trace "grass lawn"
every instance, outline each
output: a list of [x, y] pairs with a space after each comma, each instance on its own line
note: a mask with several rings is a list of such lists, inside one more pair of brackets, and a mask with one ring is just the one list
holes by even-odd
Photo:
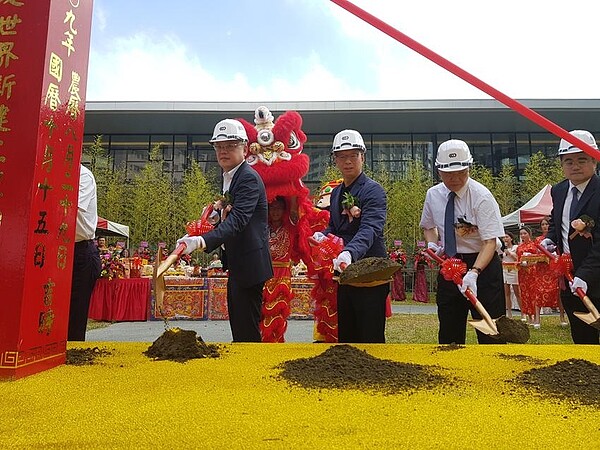
[[[386, 343], [414, 344], [437, 344], [438, 322], [437, 315], [433, 314], [395, 314], [386, 322]], [[560, 327], [558, 316], [541, 316], [541, 328], [537, 330], [530, 328], [530, 337], [529, 344], [572, 344], [569, 327]], [[476, 335], [473, 326], [467, 326], [467, 344], [476, 344]], [[515, 319], [520, 319], [516, 314]]]

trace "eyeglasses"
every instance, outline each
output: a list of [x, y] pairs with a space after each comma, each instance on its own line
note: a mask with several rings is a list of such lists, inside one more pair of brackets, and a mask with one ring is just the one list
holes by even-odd
[[356, 152], [355, 153], [345, 154], [334, 153], [334, 159], [344, 161], [349, 160], [353, 161], [358, 159], [360, 155], [360, 153]]
[[219, 143], [215, 143], [213, 144], [213, 148], [217, 151], [222, 151], [229, 152], [234, 151], [237, 147], [243, 143], [243, 142], [239, 141], [237, 142]]
[[596, 163], [596, 160], [592, 158], [587, 157], [583, 156], [585, 157], [571, 158], [564, 158], [561, 162], [562, 165], [570, 168], [574, 166], [574, 165], [581, 166], [579, 167], [584, 166], [592, 162]]

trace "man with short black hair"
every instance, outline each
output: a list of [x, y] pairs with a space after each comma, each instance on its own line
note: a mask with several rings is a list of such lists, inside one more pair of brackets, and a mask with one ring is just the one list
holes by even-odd
[[[551, 194], [553, 201], [553, 209], [551, 213], [549, 231], [541, 244], [551, 251], [558, 246], [560, 253], [571, 253], [574, 269], [574, 279], [567, 289], [561, 292], [561, 299], [569, 320], [573, 342], [577, 344], [600, 344], [599, 330], [582, 321], [573, 314], [577, 311], [585, 313], [589, 312], [575, 292], [580, 287], [593, 302], [596, 308], [600, 308], [600, 181], [596, 174], [597, 160], [563, 138], [559, 145], [558, 154], [565, 179], [552, 187]], [[595, 140], [591, 133], [585, 130], [572, 130], [571, 134], [596, 149], [598, 148]], [[580, 227], [577, 221], [584, 226], [579, 231], [573, 226]]]
[[269, 247], [268, 224], [268, 208], [265, 187], [258, 173], [247, 164], [248, 140], [245, 129], [239, 121], [232, 119], [225, 119], [216, 124], [211, 141], [215, 150], [218, 162], [223, 171], [223, 192], [229, 203], [221, 212], [221, 220], [215, 229], [200, 236], [185, 236], [178, 240], [177, 244], [186, 243], [185, 255], [197, 249], [211, 252], [224, 245], [223, 268], [228, 269], [227, 300], [230, 325], [234, 342], [261, 342], [259, 327], [264, 282], [273, 276]]

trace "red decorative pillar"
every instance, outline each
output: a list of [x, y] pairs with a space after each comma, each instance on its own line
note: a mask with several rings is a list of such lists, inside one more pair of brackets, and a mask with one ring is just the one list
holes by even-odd
[[80, 163], [83, 135], [85, 97], [92, 11], [92, 0], [1, 0], [0, 5], [0, 379], [16, 379], [63, 364], [65, 359]]

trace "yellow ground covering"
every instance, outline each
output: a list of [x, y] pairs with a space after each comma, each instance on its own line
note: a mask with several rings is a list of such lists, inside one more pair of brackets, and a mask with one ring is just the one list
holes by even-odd
[[[138, 343], [83, 344], [105, 348], [114, 353], [92, 366], [63, 366], [19, 380], [0, 383], [0, 448], [208, 448], [263, 449], [278, 448], [345, 449], [349, 448], [528, 449], [598, 448], [600, 444], [600, 409], [541, 398], [515, 387], [509, 381], [523, 371], [540, 366], [533, 361], [501, 358], [498, 354], [521, 355], [546, 360], [548, 365], [570, 358], [581, 358], [600, 364], [598, 347], [587, 346], [475, 345], [452, 351], [437, 351], [435, 345], [356, 345], [376, 357], [397, 361], [439, 366], [442, 373], [452, 378], [453, 382], [435, 390], [391, 395], [352, 391], [307, 390], [290, 386], [273, 378], [277, 373], [274, 367], [287, 360], [318, 355], [327, 348], [324, 344], [228, 344], [223, 358], [192, 360], [184, 364], [166, 361], [152, 361], [141, 354], [150, 344]], [[82, 348], [71, 343], [70, 348]]]

